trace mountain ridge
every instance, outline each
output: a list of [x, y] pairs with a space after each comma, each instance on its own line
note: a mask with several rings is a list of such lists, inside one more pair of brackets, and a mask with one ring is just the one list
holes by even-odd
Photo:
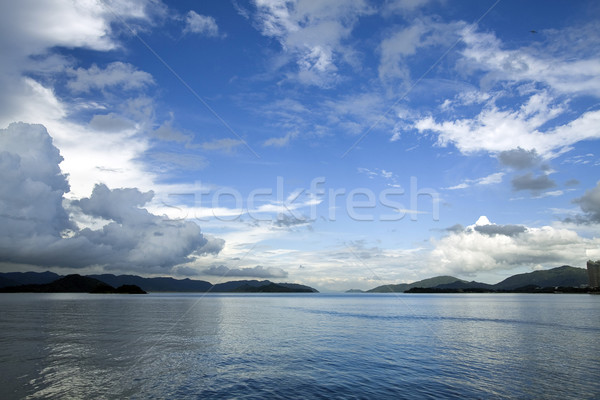
[[97, 279], [77, 274], [72, 274], [59, 278], [49, 283], [32, 283], [0, 288], [0, 292], [7, 293], [97, 293], [110, 294], [108, 293], [131, 294], [143, 294], [147, 293], [135, 285], [122, 285], [115, 289], [115, 288]]
[[[115, 288], [123, 286], [136, 286], [147, 292], [180, 292], [199, 293], [212, 292], [216, 293], [243, 292], [239, 287], [246, 286], [248, 292], [258, 292], [256, 288], [265, 287], [263, 291], [276, 292], [309, 292], [318, 293], [316, 289], [308, 286], [295, 283], [277, 283], [266, 280], [247, 280], [231, 281], [215, 284], [205, 281], [188, 279], [177, 279], [169, 277], [160, 277], [146, 278], [135, 275], [91, 274], [83, 277], [99, 281], [108, 286]], [[42, 273], [32, 272], [20, 272], [0, 273], [0, 291], [10, 287], [14, 288], [19, 287], [23, 291], [23, 286], [36, 285], [47, 285], [66, 277], [47, 271]], [[41, 290], [40, 288], [30, 287], [31, 292]], [[92, 291], [83, 289], [77, 291], [86, 292]]]
[[366, 291], [368, 293], [401, 293], [415, 288], [426, 289], [451, 290], [515, 290], [526, 287], [537, 287], [541, 288], [550, 287], [578, 287], [588, 284], [588, 275], [586, 269], [564, 265], [562, 266], [548, 269], [513, 275], [495, 284], [488, 284], [480, 282], [472, 281], [471, 282], [450, 276], [440, 276], [426, 279], [410, 283], [391, 285], [382, 285]]
[[411, 283], [405, 284], [386, 285], [382, 285], [366, 291], [368, 293], [394, 293], [403, 292], [410, 289], [414, 287], [434, 287], [438, 285], [444, 284], [448, 284], [453, 283], [458, 281], [463, 282], [461, 279], [451, 276], [444, 275], [425, 279]]

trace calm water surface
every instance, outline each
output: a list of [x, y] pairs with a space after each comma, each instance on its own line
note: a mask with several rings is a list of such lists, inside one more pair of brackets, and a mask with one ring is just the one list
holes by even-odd
[[600, 296], [572, 295], [453, 294], [449, 295], [330, 295], [324, 294], [248, 295], [152, 294], [143, 296], [68, 294], [0, 294], [0, 399], [56, 399], [73, 398], [100, 399], [225, 398], [254, 399], [275, 398], [370, 399], [447, 398], [600, 399]]

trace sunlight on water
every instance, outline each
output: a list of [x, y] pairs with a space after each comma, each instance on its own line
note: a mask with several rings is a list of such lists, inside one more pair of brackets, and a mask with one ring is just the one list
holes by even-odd
[[79, 294], [0, 294], [0, 361], [2, 368], [0, 398], [182, 398], [458, 398], [594, 398], [600, 391], [600, 296], [576, 295], [213, 295], [153, 294], [141, 297]]

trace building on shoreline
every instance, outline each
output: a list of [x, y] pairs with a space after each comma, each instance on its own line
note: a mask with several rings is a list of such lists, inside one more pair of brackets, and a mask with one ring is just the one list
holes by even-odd
[[600, 260], [594, 262], [594, 261], [589, 260], [588, 262], [587, 260], [587, 268], [589, 280], [589, 284], [590, 288], [599, 288], [600, 286]]

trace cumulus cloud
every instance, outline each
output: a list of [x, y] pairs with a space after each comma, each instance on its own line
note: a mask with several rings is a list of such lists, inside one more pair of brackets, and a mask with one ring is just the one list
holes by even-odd
[[212, 236], [213, 235], [204, 234], [204, 239], [205, 237], [206, 242], [201, 248], [197, 250], [197, 253], [201, 255], [206, 255], [211, 254], [215, 255], [219, 253], [223, 250], [225, 244], [225, 240]]
[[112, 220], [118, 223], [131, 223], [135, 225], [140, 225], [151, 222], [153, 216], [146, 210], [140, 207], [149, 202], [154, 196], [153, 192], [142, 193], [136, 188], [116, 189], [111, 190], [105, 184], [97, 184], [93, 190], [92, 194], [89, 198], [73, 201], [72, 205], [79, 207], [84, 213], [91, 216], [108, 220]]
[[545, 226], [537, 228], [511, 225], [493, 225], [486, 220], [481, 223], [473, 225], [462, 231], [454, 231], [441, 239], [434, 242], [435, 247], [430, 254], [430, 264], [437, 273], [449, 273], [472, 274], [482, 271], [487, 271], [499, 269], [509, 269], [526, 266], [533, 267], [540, 265], [556, 266], [566, 264], [576, 266], [585, 265], [586, 257], [586, 250], [600, 247], [600, 238], [585, 238], [580, 236], [572, 230], [555, 228], [550, 226]]
[[[3, 189], [0, 193], [0, 223], [4, 228], [0, 233], [0, 262], [46, 266], [55, 266], [77, 268], [96, 266], [112, 269], [145, 272], [169, 271], [174, 266], [192, 261], [196, 257], [208, 253], [217, 254], [225, 243], [220, 239], [205, 237], [195, 223], [170, 219], [152, 214], [142, 207], [153, 199], [153, 192], [142, 192], [137, 189], [109, 189], [105, 184], [97, 184], [90, 197], [72, 201], [68, 210], [63, 207], [64, 196], [69, 190], [67, 179], [58, 166], [62, 159], [49, 134], [43, 126], [16, 123], [0, 131], [0, 178], [3, 183]], [[83, 216], [102, 225], [99, 229], [81, 228], [73, 221], [72, 217]]]
[[244, 277], [267, 278], [286, 278], [288, 275], [287, 271], [276, 267], [264, 267], [259, 265], [252, 268], [229, 268], [223, 265], [218, 266], [213, 266], [203, 271], [204, 274], [213, 276], [228, 277]]
[[534, 193], [538, 193], [542, 191], [556, 186], [556, 183], [552, 180], [545, 174], [535, 177], [534, 177], [532, 173], [527, 173], [527, 174], [519, 176], [514, 177], [511, 182], [513, 187], [514, 191], [528, 190]]
[[185, 20], [186, 24], [184, 31], [186, 33], [194, 33], [211, 37], [215, 37], [219, 36], [219, 29], [215, 19], [213, 17], [201, 15], [192, 10], [187, 13]]
[[54, 145], [44, 126], [13, 123], [7, 129], [0, 129], [0, 173], [2, 185], [0, 192], [0, 217], [2, 229], [3, 252], [10, 251], [11, 245], [16, 245], [19, 237], [25, 238], [37, 235], [60, 236], [62, 231], [74, 227], [62, 205], [63, 194], [69, 190], [67, 179], [58, 166], [63, 159]]

